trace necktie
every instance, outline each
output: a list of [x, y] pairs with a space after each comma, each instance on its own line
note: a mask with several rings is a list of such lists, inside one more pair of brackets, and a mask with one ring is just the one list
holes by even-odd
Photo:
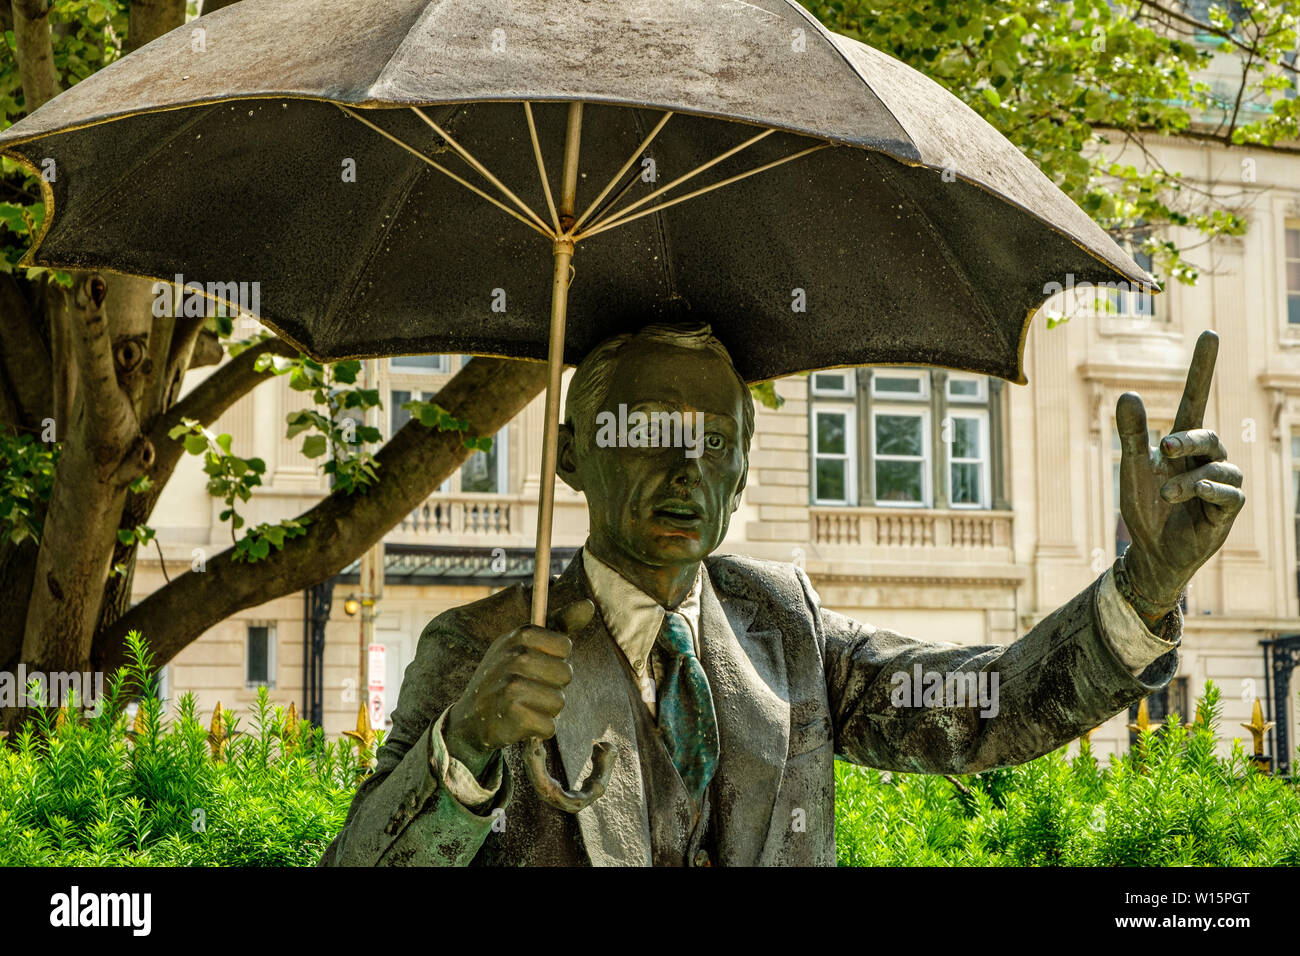
[[690, 627], [679, 613], [667, 612], [657, 640], [665, 655], [665, 670], [658, 702], [658, 723], [666, 748], [684, 783], [698, 805], [716, 769], [719, 751], [716, 717], [707, 677], [695, 654]]

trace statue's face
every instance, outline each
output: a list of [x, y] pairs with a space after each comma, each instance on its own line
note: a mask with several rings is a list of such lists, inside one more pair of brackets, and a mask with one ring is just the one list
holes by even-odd
[[[747, 468], [743, 431], [743, 387], [724, 360], [708, 351], [651, 343], [624, 348], [613, 375], [610, 390], [593, 423], [593, 433], [575, 444], [566, 435], [560, 449], [560, 474], [569, 484], [585, 493], [589, 505], [592, 547], [626, 566], [628, 562], [664, 570], [698, 563], [722, 542], [739, 499]], [[671, 427], [660, 428], [658, 447], [634, 447], [650, 443], [655, 412], [661, 426], [673, 421], [674, 412], [684, 424], [680, 437]], [[638, 411], [647, 417], [647, 427], [638, 431]], [[693, 428], [702, 423], [703, 435]], [[630, 423], [620, 430], [620, 420]]]

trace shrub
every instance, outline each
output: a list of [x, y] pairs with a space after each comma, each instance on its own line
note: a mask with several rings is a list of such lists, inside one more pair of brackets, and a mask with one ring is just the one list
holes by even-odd
[[[221, 760], [214, 760], [208, 730], [198, 721], [193, 694], [180, 697], [175, 719], [165, 719], [148, 649], [136, 633], [129, 636], [130, 664], [111, 677], [99, 716], [75, 719], [75, 701], [63, 710], [41, 709], [18, 733], [9, 748], [0, 748], [0, 865], [149, 866], [312, 866], [341, 827], [363, 763], [347, 743], [326, 742], [318, 729], [291, 723], [282, 707], [272, 706], [263, 688], [252, 713], [252, 733], [241, 733], [233, 713], [222, 713], [227, 733]], [[121, 711], [124, 701], [139, 696], [139, 709], [133, 722]]]
[[1019, 766], [956, 778], [889, 773], [837, 763], [837, 840], [839, 865], [907, 866], [924, 865], [971, 866], [1183, 866], [1300, 865], [1300, 788], [1292, 781], [1257, 771], [1236, 740], [1229, 758], [1215, 755], [1215, 732], [1221, 713], [1218, 689], [1208, 682], [1190, 730], [1173, 714], [1164, 727], [1144, 733], [1139, 747], [1101, 769], [1086, 744], [1075, 758], [1067, 760], [1064, 749]]
[[[0, 752], [0, 866], [314, 866], [343, 823], [357, 784], [373, 752], [359, 754], [350, 742], [327, 742], [318, 728], [297, 725], [260, 690], [245, 734], [230, 711], [221, 713], [228, 737], [216, 741], [198, 719], [193, 695], [182, 695], [173, 719], [166, 719], [146, 643], [133, 633], [129, 636], [130, 664], [109, 680], [107, 697], [97, 716], [77, 719], [74, 701], [62, 710], [41, 709]], [[1048, 866], [1300, 865], [1300, 789], [1291, 781], [1257, 772], [1236, 742], [1229, 758], [1215, 756], [1215, 731], [1220, 715], [1218, 690], [1209, 683], [1190, 731], [1173, 715], [1159, 733], [1145, 732], [1139, 749], [1100, 768], [1087, 746], [1070, 761], [1062, 750], [1019, 766], [959, 778], [891, 773], [836, 763], [838, 863], [849, 866]], [[140, 699], [135, 721], [120, 712], [124, 700]]]

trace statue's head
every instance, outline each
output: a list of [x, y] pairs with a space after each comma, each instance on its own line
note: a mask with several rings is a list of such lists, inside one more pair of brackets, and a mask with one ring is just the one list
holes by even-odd
[[590, 516], [590, 540], [596, 551], [629, 562], [666, 570], [700, 561], [722, 542], [745, 485], [755, 407], [748, 388], [734, 368], [727, 350], [706, 326], [650, 325], [634, 334], [619, 335], [599, 344], [580, 362], [570, 384], [558, 448], [557, 473], [568, 485], [586, 494]]

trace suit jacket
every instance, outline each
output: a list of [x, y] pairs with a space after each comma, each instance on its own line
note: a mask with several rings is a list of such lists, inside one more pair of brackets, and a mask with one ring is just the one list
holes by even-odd
[[[715, 865], [835, 865], [833, 758], [904, 772], [967, 773], [1024, 762], [1062, 746], [1168, 682], [1178, 666], [1175, 648], [1134, 677], [1102, 635], [1093, 583], [1010, 646], [964, 646], [920, 642], [822, 608], [806, 575], [794, 566], [716, 554], [706, 560], [701, 595], [700, 660], [709, 680], [717, 712], [720, 758], [713, 784]], [[321, 865], [401, 865], [650, 864], [649, 831], [627, 679], [618, 648], [597, 616], [573, 641], [573, 678], [548, 751], [552, 774], [572, 786], [587, 777], [593, 740], [612, 741], [617, 754], [607, 793], [575, 817], [542, 804], [525, 776], [521, 744], [504, 749], [504, 783], [491, 804], [473, 813], [448, 793], [431, 769], [429, 727], [461, 694], [489, 644], [529, 619], [530, 587], [516, 586], [438, 616], [425, 629], [402, 684], [391, 733], [378, 754], [377, 770], [359, 787], [343, 830], [326, 851]], [[917, 664], [923, 672], [998, 672], [999, 709], [995, 716], [980, 717], [980, 706], [897, 707], [891, 700], [893, 674], [912, 674]], [[550, 588], [551, 609], [591, 595], [579, 554]], [[1177, 643], [1183, 621], [1175, 610], [1164, 635]]]

